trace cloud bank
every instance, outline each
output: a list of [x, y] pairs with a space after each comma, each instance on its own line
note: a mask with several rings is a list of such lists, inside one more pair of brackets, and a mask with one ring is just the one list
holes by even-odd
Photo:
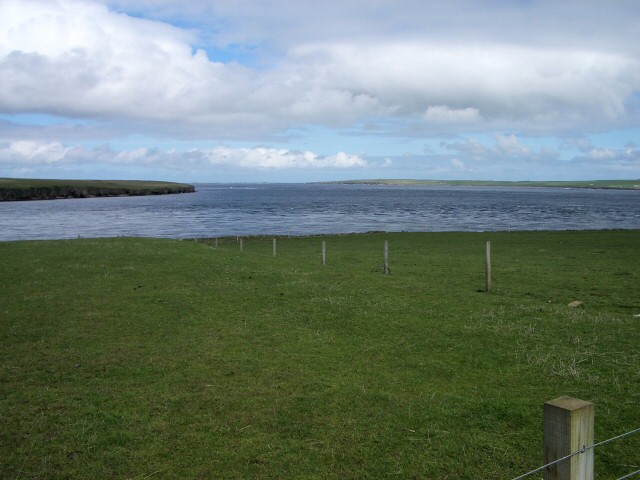
[[117, 166], [133, 164], [171, 168], [180, 170], [189, 169], [195, 174], [219, 166], [232, 166], [247, 169], [273, 170], [294, 169], [342, 169], [363, 168], [368, 166], [368, 161], [360, 156], [339, 152], [334, 155], [324, 156], [308, 151], [295, 151], [262, 147], [252, 148], [241, 148], [219, 147], [208, 149], [192, 149], [187, 151], [165, 150], [142, 148], [124, 151], [115, 151], [107, 146], [89, 149], [80, 145], [66, 146], [58, 142], [43, 143], [32, 141], [16, 141], [4, 145], [0, 144], [0, 165], [12, 168], [31, 165], [80, 164], [90, 158], [100, 163]]
[[640, 62], [625, 52], [565, 47], [519, 46], [491, 43], [441, 43], [429, 38], [408, 41], [396, 38], [362, 42], [350, 40], [298, 45], [283, 52], [283, 58], [268, 71], [257, 71], [234, 62], [222, 63], [210, 58], [204, 49], [193, 49], [194, 34], [159, 22], [133, 17], [111, 11], [104, 4], [86, 1], [5, 0], [0, 8], [0, 109], [5, 112], [33, 111], [73, 117], [120, 118], [150, 122], [177, 122], [198, 125], [268, 124], [274, 131], [300, 122], [342, 125], [365, 116], [421, 117], [428, 123], [465, 123], [484, 129], [486, 121], [555, 130], [587, 126], [596, 129], [625, 120], [627, 99], [640, 89]]

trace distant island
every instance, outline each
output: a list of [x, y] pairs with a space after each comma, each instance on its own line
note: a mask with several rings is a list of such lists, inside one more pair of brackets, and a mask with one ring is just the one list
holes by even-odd
[[128, 196], [158, 195], [196, 192], [193, 185], [180, 183], [153, 181], [121, 180], [71, 180], [0, 178], [0, 201], [48, 200], [53, 199]]
[[453, 186], [478, 186], [501, 187], [545, 187], [568, 188], [611, 189], [640, 190], [640, 179], [634, 180], [604, 180], [582, 181], [492, 181], [470, 180], [422, 180], [400, 179], [371, 179], [369, 180], [351, 180], [327, 182], [321, 182], [328, 184], [349, 184], [378, 185], [431, 185], [436, 186], [440, 185]]

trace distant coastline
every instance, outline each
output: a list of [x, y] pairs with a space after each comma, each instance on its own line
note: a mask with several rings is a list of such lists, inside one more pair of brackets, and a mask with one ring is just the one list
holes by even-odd
[[366, 179], [364, 180], [351, 180], [324, 182], [319, 182], [324, 184], [375, 185], [410, 185], [477, 186], [500, 187], [538, 187], [569, 188], [610, 189], [640, 190], [640, 179], [634, 180], [604, 180], [582, 181], [492, 181], [470, 180], [424, 180], [402, 179]]
[[195, 187], [189, 184], [155, 181], [119, 180], [71, 180], [0, 178], [0, 201], [13, 201], [46, 200], [72, 198], [81, 198], [127, 196], [162, 195], [168, 194], [189, 193], [195, 192]]

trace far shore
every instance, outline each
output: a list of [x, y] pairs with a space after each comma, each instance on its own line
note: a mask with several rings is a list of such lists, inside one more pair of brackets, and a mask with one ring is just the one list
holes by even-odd
[[632, 180], [603, 180], [581, 181], [494, 181], [472, 180], [427, 180], [405, 179], [365, 179], [361, 180], [345, 180], [341, 181], [319, 182], [324, 184], [377, 185], [415, 185], [438, 186], [476, 186], [499, 187], [524, 187], [569, 188], [604, 189], [640, 190], [640, 179]]

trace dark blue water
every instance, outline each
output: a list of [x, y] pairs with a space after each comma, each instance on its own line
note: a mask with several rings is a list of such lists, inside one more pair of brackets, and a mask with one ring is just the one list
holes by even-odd
[[377, 231], [483, 231], [516, 230], [617, 229], [640, 229], [640, 191], [600, 190], [544, 188], [340, 185], [289, 184], [214, 185], [196, 185], [198, 192], [191, 194], [139, 197], [124, 197], [0, 203], [0, 240], [41, 239], [118, 236], [143, 236], [180, 238], [270, 234], [279, 235], [299, 235]]

